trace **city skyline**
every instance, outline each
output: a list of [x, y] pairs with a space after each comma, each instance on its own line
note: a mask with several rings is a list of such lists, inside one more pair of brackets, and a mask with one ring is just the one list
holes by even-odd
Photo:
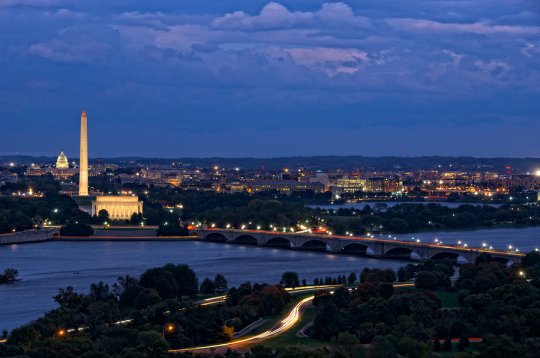
[[426, 2], [419, 1], [405, 5], [373, 1], [362, 2], [300, 1], [220, 1], [171, 3], [163, 1], [142, 4], [120, 1], [113, 5], [75, 1], [24, 1], [0, 2], [0, 27], [5, 34], [20, 33], [2, 42], [0, 64], [4, 69], [0, 89], [0, 115], [3, 138], [0, 154], [56, 155], [62, 146], [71, 157], [77, 152], [78, 114], [86, 108], [93, 123], [91, 156], [200, 157], [266, 157], [328, 155], [404, 156], [445, 155], [540, 157], [536, 133], [540, 132], [539, 109], [539, 6], [528, 1]]

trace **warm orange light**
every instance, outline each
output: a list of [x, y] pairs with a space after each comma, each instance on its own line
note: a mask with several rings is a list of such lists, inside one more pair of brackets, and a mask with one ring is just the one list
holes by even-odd
[[58, 336], [64, 336], [66, 333], [67, 332], [63, 329], [60, 329], [57, 333]]
[[174, 331], [174, 325], [170, 324], [168, 325], [167, 326], [167, 331], [170, 332]]

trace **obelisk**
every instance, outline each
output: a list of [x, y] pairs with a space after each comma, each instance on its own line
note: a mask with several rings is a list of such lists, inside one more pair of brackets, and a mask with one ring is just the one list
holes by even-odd
[[84, 110], [81, 115], [81, 121], [80, 144], [80, 152], [79, 175], [79, 196], [89, 196], [88, 187], [88, 151], [87, 128], [87, 118], [86, 113]]

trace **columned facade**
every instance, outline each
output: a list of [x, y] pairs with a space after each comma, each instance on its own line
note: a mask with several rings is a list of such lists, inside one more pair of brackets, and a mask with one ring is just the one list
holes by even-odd
[[95, 201], [92, 202], [92, 216], [98, 215], [101, 210], [106, 210], [111, 220], [130, 220], [133, 214], [143, 214], [143, 203], [139, 201], [138, 196], [97, 196]]

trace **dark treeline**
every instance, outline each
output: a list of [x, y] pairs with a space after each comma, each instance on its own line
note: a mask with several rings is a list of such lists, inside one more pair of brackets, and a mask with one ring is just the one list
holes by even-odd
[[45, 220], [52, 220], [59, 223], [64, 223], [69, 220], [74, 221], [89, 222], [91, 219], [89, 215], [79, 210], [77, 204], [70, 198], [66, 196], [58, 194], [60, 188], [58, 184], [54, 181], [52, 177], [43, 177], [30, 180], [25, 180], [15, 184], [7, 183], [0, 187], [0, 192], [5, 193], [17, 192], [18, 191], [27, 192], [31, 187], [35, 194], [38, 192], [45, 194], [43, 197], [35, 198], [28, 198], [17, 196], [0, 196], [0, 233], [11, 232], [13, 229], [18, 231], [41, 226]]
[[[331, 170], [335, 169], [350, 170], [358, 169], [383, 170], [424, 170], [446, 168], [454, 170], [490, 170], [500, 172], [504, 172], [506, 164], [520, 172], [525, 172], [540, 166], [540, 158], [486, 158], [464, 157], [431, 156], [411, 157], [382, 156], [378, 157], [354, 156], [311, 156], [309, 157], [250, 158], [150, 158], [132, 157], [108, 158], [107, 162], [128, 166], [135, 162], [146, 165], [157, 164], [169, 165], [173, 162], [191, 167], [211, 168], [215, 165], [228, 168], [239, 167], [243, 169], [259, 169], [263, 167], [270, 170], [277, 170], [286, 167], [292, 168], [303, 167], [310, 169], [326, 169]], [[0, 161], [8, 162], [12, 161], [25, 164], [36, 163], [52, 163], [57, 159], [52, 157], [10, 156], [0, 156]]]
[[336, 210], [316, 210], [317, 215], [323, 218], [329, 227], [336, 233], [352, 232], [356, 233], [371, 232], [375, 231], [389, 233], [403, 233], [427, 230], [462, 229], [481, 227], [489, 227], [499, 225], [514, 225], [519, 226], [540, 224], [540, 206], [515, 206], [505, 205], [498, 207], [483, 205], [477, 205], [463, 204], [456, 208], [452, 208], [438, 204], [431, 203], [426, 205], [408, 204], [402, 204], [388, 207], [384, 204], [379, 204], [373, 208], [366, 206], [363, 210], [343, 208]]
[[151, 193], [149, 200], [156, 202], [166, 201], [172, 205], [183, 204], [182, 218], [187, 221], [201, 222], [209, 224], [213, 223], [224, 228], [228, 224], [237, 227], [250, 222], [253, 228], [259, 225], [266, 229], [271, 225], [282, 226], [293, 226], [306, 220], [313, 220], [313, 211], [304, 206], [304, 202], [327, 196], [323, 195], [316, 195], [312, 193], [298, 194], [289, 197], [275, 193], [260, 193], [252, 195], [241, 193], [232, 194], [209, 192], [186, 191], [170, 188], [156, 188]]

